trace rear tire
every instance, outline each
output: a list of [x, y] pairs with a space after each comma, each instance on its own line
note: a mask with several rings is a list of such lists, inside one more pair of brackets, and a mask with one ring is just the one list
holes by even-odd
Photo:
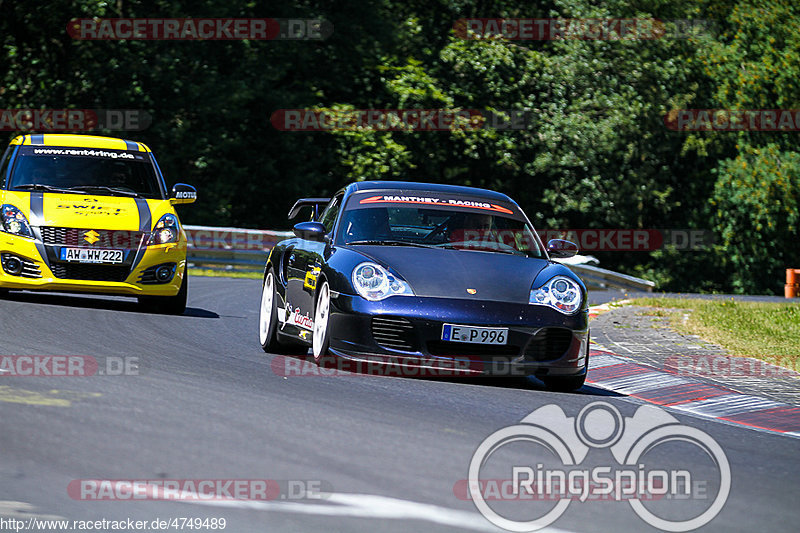
[[304, 355], [308, 353], [308, 346], [299, 342], [295, 343], [290, 343], [279, 340], [277, 326], [278, 322], [277, 307], [277, 294], [276, 279], [272, 267], [270, 267], [264, 279], [259, 316], [259, 340], [264, 352], [289, 355]]
[[156, 296], [143, 296], [138, 298], [139, 303], [147, 312], [155, 313], [177, 315], [182, 315], [185, 311], [187, 306], [188, 288], [188, 275], [185, 270], [179, 291], [175, 296], [168, 297]]
[[266, 352], [277, 352], [279, 347], [277, 341], [277, 310], [275, 280], [273, 269], [270, 267], [262, 285], [262, 292], [259, 319], [259, 338], [262, 348]]
[[586, 374], [578, 376], [556, 376], [543, 378], [543, 382], [548, 389], [557, 392], [571, 392], [581, 388], [585, 384]]

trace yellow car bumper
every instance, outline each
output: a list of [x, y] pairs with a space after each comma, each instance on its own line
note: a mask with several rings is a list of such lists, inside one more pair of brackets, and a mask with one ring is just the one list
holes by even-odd
[[[14, 289], [96, 293], [135, 296], [176, 296], [186, 273], [186, 243], [185, 239], [173, 244], [157, 245], [146, 247], [137, 264], [131, 269], [133, 261], [127, 261], [122, 265], [107, 265], [46, 261], [42, 253], [47, 253], [46, 246], [29, 239], [0, 232], [0, 258], [2, 262], [0, 269], [0, 289]], [[173, 277], [168, 283], [154, 283], [152, 274], [155, 266], [175, 264]], [[8, 273], [7, 260], [12, 256], [22, 260], [22, 269], [19, 274]], [[136, 254], [137, 250], [128, 250], [128, 254]]]

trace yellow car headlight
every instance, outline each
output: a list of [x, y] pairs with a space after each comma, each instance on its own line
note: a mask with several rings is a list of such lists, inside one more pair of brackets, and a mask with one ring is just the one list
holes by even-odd
[[167, 213], [160, 218], [151, 234], [150, 243], [156, 245], [177, 242], [179, 237], [179, 223], [177, 218], [174, 214]]
[[33, 238], [33, 233], [29, 223], [24, 214], [15, 206], [9, 204], [5, 204], [0, 207], [0, 212], [2, 215], [2, 223], [0, 229], [8, 233], [28, 238]]

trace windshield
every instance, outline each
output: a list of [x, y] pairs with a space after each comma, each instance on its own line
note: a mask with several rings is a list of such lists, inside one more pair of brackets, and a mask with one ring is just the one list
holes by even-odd
[[146, 153], [120, 150], [49, 147], [45, 148], [25, 146], [20, 148], [9, 184], [9, 190], [37, 190], [48, 192], [140, 197], [155, 199], [164, 199], [152, 162]]
[[366, 196], [362, 194], [351, 197], [342, 215], [337, 240], [341, 244], [355, 245], [379, 245], [427, 247], [512, 254], [538, 258], [544, 256], [532, 229], [515, 206], [474, 200], [442, 199], [441, 195], [420, 197], [396, 196]]

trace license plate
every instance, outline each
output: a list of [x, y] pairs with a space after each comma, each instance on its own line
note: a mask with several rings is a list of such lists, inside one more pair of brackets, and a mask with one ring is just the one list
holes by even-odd
[[61, 261], [87, 263], [114, 264], [123, 263], [123, 250], [105, 249], [73, 248], [62, 248], [60, 252], [60, 257]]
[[442, 332], [442, 340], [447, 341], [480, 344], [503, 345], [507, 344], [508, 332], [508, 328], [501, 328], [479, 327], [450, 324], [444, 324]]

